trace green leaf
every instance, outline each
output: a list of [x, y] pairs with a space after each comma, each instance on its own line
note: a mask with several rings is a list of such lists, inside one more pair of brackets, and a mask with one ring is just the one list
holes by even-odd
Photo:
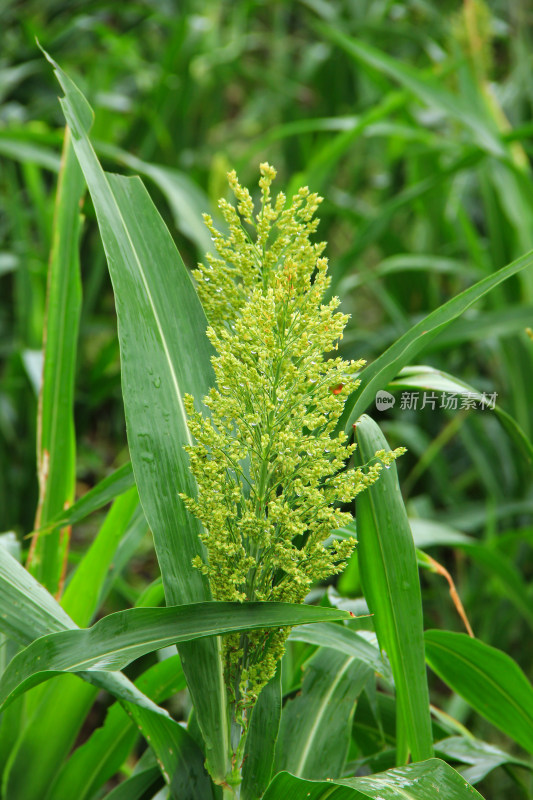
[[84, 519], [92, 513], [106, 505], [117, 497], [126, 492], [136, 484], [131, 463], [127, 463], [102, 480], [78, 500], [69, 508], [62, 511], [52, 518], [47, 524], [42, 526], [36, 533], [48, 531], [53, 528], [63, 527], [76, 524]]
[[456, 546], [472, 544], [476, 544], [476, 539], [473, 537], [456, 530], [450, 526], [427, 519], [409, 518], [409, 522], [415, 546], [423, 550], [428, 547], [437, 546]]
[[[146, 517], [153, 534], [168, 605], [210, 600], [209, 589], [204, 576], [192, 564], [194, 556], [203, 554], [199, 522], [187, 513], [178, 495], [179, 491], [194, 495], [195, 487], [183, 446], [191, 442], [183, 401], [184, 391], [203, 398], [212, 383], [211, 348], [205, 335], [206, 321], [191, 280], [169, 233], [140, 180], [105, 175], [87, 137], [92, 121], [92, 110], [80, 91], [50, 58], [65, 94], [61, 104], [73, 134], [74, 146], [94, 203], [115, 293], [121, 354], [122, 381], [129, 445], [137, 486]], [[211, 773], [222, 780], [228, 768], [229, 745], [226, 702], [219, 642], [214, 640], [182, 646], [180, 652], [204, 741]]]
[[[0, 546], [0, 629], [7, 632], [23, 644], [39, 637], [41, 642], [47, 640], [46, 631], [80, 632], [74, 623], [49, 593], [11, 556], [6, 548]], [[149, 742], [157, 757], [164, 766], [165, 774], [172, 779], [181, 762], [176, 757], [176, 751], [172, 745], [174, 734], [171, 726], [179, 727], [169, 716], [167, 712], [154, 703], [123, 675], [117, 671], [112, 673], [92, 670], [79, 673], [80, 677], [94, 685], [82, 692], [74, 685], [76, 678], [72, 675], [61, 675], [60, 679], [72, 693], [78, 709], [68, 730], [57, 732], [58, 745], [60, 749], [72, 734], [73, 726], [83, 712], [82, 704], [89, 701], [95, 694], [93, 687], [104, 689], [122, 701], [125, 707]], [[20, 800], [28, 798], [27, 783], [21, 778], [24, 774], [31, 783], [34, 770], [6, 772], [4, 779], [12, 781], [9, 786], [21, 788]], [[53, 717], [49, 704], [49, 696], [55, 697], [52, 711], [57, 709], [57, 695], [47, 693], [42, 700], [49, 719]], [[33, 749], [30, 756], [38, 762], [38, 757]], [[67, 707], [71, 700], [65, 695]], [[45, 770], [45, 766], [40, 763], [40, 769]]]
[[[425, 669], [421, 596], [415, 548], [398, 482], [395, 464], [388, 469], [384, 469], [378, 481], [359, 496], [357, 502], [358, 555], [364, 594], [371, 612], [380, 648], [386, 652], [391, 664], [396, 690], [398, 709], [397, 720], [398, 762], [402, 763], [410, 750], [414, 760], [422, 760], [432, 755], [432, 739], [428, 689]], [[360, 463], [368, 463], [378, 450], [389, 449], [388, 444], [376, 423], [364, 414], [354, 427]]]
[[[6, 769], [3, 775], [3, 795], [13, 800], [25, 800], [30, 797], [45, 797], [51, 783], [74, 744], [88, 713], [98, 694], [98, 688], [87, 683], [72, 675], [61, 675], [35, 694], [31, 696], [31, 713], [26, 712], [25, 725], [15, 743]], [[51, 725], [53, 725], [53, 735], [51, 735]], [[32, 764], [32, 768], [28, 770], [28, 764]]]
[[499, 748], [473, 737], [461, 736], [452, 736], [435, 743], [435, 751], [449, 760], [458, 761], [471, 765], [460, 769], [461, 774], [472, 784], [479, 782], [492, 770], [504, 764], [515, 764], [533, 771], [533, 764], [514, 757]]
[[367, 777], [315, 782], [301, 779], [284, 772], [276, 776], [265, 794], [263, 800], [347, 800], [361, 800], [361, 798], [374, 798], [374, 800], [433, 800], [440, 797], [446, 800], [482, 800], [480, 794], [472, 787], [452, 767], [437, 759], [431, 759], [426, 761], [390, 770]]
[[[283, 627], [309, 622], [349, 618], [349, 613], [341, 610], [286, 603], [266, 602], [241, 603], [240, 602], [213, 602], [163, 608], [135, 608], [111, 614], [97, 622], [92, 628], [70, 630], [44, 636], [27, 647], [15, 657], [4, 674], [0, 687], [0, 705], [29, 688], [48, 679], [58, 672], [77, 672], [118, 670], [145, 654], [183, 641], [258, 628]], [[208, 695], [210, 687], [206, 683], [204, 690]]]
[[427, 663], [444, 682], [465, 699], [472, 708], [529, 752], [533, 754], [533, 687], [517, 663], [505, 653], [465, 634], [445, 631], [432, 630], [425, 633]]
[[[0, 775], [5, 773], [7, 763], [15, 743], [16, 736], [22, 724], [24, 717], [23, 702], [16, 702], [0, 716]], [[3, 633], [0, 636], [0, 678], [18, 649], [18, 645]], [[21, 554], [20, 544], [14, 532], [8, 532], [0, 535], [0, 551], [5, 548], [12, 558], [20, 562]]]
[[[122, 587], [121, 574], [138, 551], [143, 541], [147, 536], [148, 527], [142, 508], [139, 503], [117, 547], [105, 579], [101, 587], [98, 603], [100, 605], [105, 602], [110, 591], [119, 581]], [[155, 606], [165, 604], [164, 591], [160, 574], [153, 582], [140, 591], [126, 583], [127, 589], [134, 601], [134, 605]], [[158, 586], [158, 591], [154, 592], [154, 583]], [[148, 541], [151, 542], [151, 537], [148, 533]], [[117, 590], [120, 590], [117, 584]]]
[[8, 130], [0, 130], [0, 153], [8, 158], [25, 163], [33, 163], [53, 172], [59, 172], [61, 165], [60, 157], [56, 151], [48, 147], [29, 141], [24, 141], [16, 136], [17, 131]]
[[488, 113], [484, 113], [483, 106], [473, 107], [461, 96], [452, 94], [444, 89], [440, 80], [428, 73], [421, 75], [420, 71], [409, 65], [395, 59], [366, 43], [346, 35], [342, 32], [327, 25], [319, 24], [317, 29], [340, 46], [355, 59], [387, 75], [412, 93], [430, 107], [435, 108], [463, 124], [479, 147], [500, 158], [506, 156], [506, 149], [499, 136], [499, 131]]
[[141, 723], [146, 737], [155, 753], [163, 776], [170, 789], [171, 797], [175, 800], [213, 800], [213, 786], [204, 766], [204, 756], [200, 748], [185, 728], [177, 724], [172, 720], [152, 714], [148, 715], [136, 706], [132, 706], [130, 710], [134, 719]]
[[[71, 618], [81, 627], [88, 625], [99, 606], [101, 593], [110, 567], [119, 544], [132, 519], [133, 514], [139, 503], [137, 488], [133, 487], [116, 499], [108, 513], [97, 535], [84, 555], [70, 580], [61, 603]], [[147, 531], [147, 525], [141, 512], [141, 524]], [[135, 515], [135, 522], [139, 515]]]
[[213, 244], [209, 232], [203, 223], [202, 216], [209, 204], [209, 198], [187, 174], [176, 169], [163, 165], [146, 162], [116, 147], [101, 143], [94, 143], [98, 153], [114, 158], [117, 162], [125, 165], [134, 172], [150, 178], [159, 188], [166, 198], [173, 215], [176, 227], [197, 246], [198, 252], [202, 254], [213, 249]]
[[347, 399], [341, 423], [348, 431], [354, 422], [368, 407], [374, 400], [376, 392], [390, 382], [408, 362], [426, 347], [444, 328], [478, 300], [498, 285], [520, 271], [533, 266], [533, 250], [515, 261], [483, 279], [448, 301], [414, 325], [411, 329], [401, 336], [380, 356], [360, 372], [361, 386]]
[[322, 647], [327, 647], [355, 658], [365, 663], [391, 683], [393, 679], [390, 665], [382, 657], [378, 649], [369, 642], [362, 636], [348, 627], [329, 623], [320, 623], [315, 625], [302, 625], [294, 629], [289, 636], [289, 641], [299, 641]]
[[[81, 284], [79, 258], [79, 240], [81, 228], [80, 203], [85, 188], [82, 174], [70, 142], [70, 133], [66, 130], [54, 214], [54, 233], [48, 275], [46, 319], [43, 335], [44, 360], [42, 385], [39, 399], [37, 451], [39, 484], [39, 499], [36, 521], [37, 528], [73, 502], [74, 495], [76, 458], [73, 410], [77, 338], [81, 306]], [[46, 536], [34, 536], [28, 559], [28, 568], [53, 594], [62, 589], [70, 533], [63, 529]]]
[[276, 673], [269, 682], [262, 690], [252, 712], [245, 748], [245, 754], [243, 768], [243, 780], [241, 788], [241, 800], [256, 800], [263, 795], [271, 779], [282, 710], [281, 671], [281, 664], [279, 664]]
[[[89, 739], [77, 748], [70, 757], [51, 788], [45, 800], [62, 800], [66, 797], [71, 797], [77, 800], [88, 800], [120, 769], [138, 738], [138, 731], [133, 721], [118, 702], [108, 710], [104, 724], [93, 732]], [[166, 700], [172, 695], [186, 687], [185, 680], [178, 656], [173, 656], [152, 666], [136, 680], [135, 685], [156, 703], [160, 703]]]
[[[53, 681], [39, 698], [32, 716], [18, 740], [10, 762], [9, 775], [6, 779], [6, 794], [13, 799], [44, 796], [72, 747], [99, 689], [72, 677], [63, 676], [58, 680]], [[97, 608], [101, 589], [118, 543], [138, 502], [137, 491], [134, 487], [117, 499], [109, 512], [97, 536], [79, 564], [69, 584], [62, 600], [62, 606], [79, 625], [88, 624]], [[55, 736], [50, 736], [50, 720], [54, 720]], [[34, 763], [33, 770], [27, 770], [26, 763]], [[146, 523], [141, 511], [142, 522], [146, 531]]]
[[105, 796], [104, 800], [145, 800], [149, 788], [154, 790], [162, 784], [162, 776], [159, 768], [154, 766], [145, 769], [134, 774], [121, 783]]
[[[0, 547], [0, 630], [11, 638], [23, 645], [52, 633], [78, 630], [74, 623], [57, 602], [47, 591], [4, 547]], [[168, 717], [167, 712], [157, 706], [146, 697], [121, 673], [93, 672], [82, 673], [81, 677], [93, 684], [128, 702], [136, 704], [152, 712]]]
[[22, 645], [26, 645], [35, 639], [48, 633], [61, 631], [71, 628], [76, 628], [75, 624], [52, 596], [9, 552], [5, 547], [0, 547], [0, 630], [8, 636]]
[[301, 777], [323, 779], [342, 774], [349, 746], [351, 726], [357, 698], [371, 674], [370, 668], [353, 656], [326, 649], [320, 649], [307, 664], [301, 694], [286, 704], [283, 711], [276, 752], [276, 771], [288, 770]]
[[[410, 366], [402, 369], [396, 378], [389, 385], [390, 387], [415, 388], [422, 388], [435, 391], [446, 392], [452, 394], [467, 393], [476, 401], [482, 401], [483, 394], [470, 385], [445, 372], [426, 366]], [[530, 464], [533, 460], [533, 445], [527, 435], [513, 417], [496, 404], [493, 410], [503, 427], [515, 442]]]

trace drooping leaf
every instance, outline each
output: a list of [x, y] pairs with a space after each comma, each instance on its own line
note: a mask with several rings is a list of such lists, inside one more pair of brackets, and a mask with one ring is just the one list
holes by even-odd
[[[0, 630], [23, 646], [52, 633], [79, 630], [59, 604], [9, 552], [6, 548], [0, 547]], [[81, 677], [99, 688], [104, 689], [116, 697], [141, 706], [152, 712], [168, 717], [167, 712], [160, 708], [139, 691], [125, 676], [118, 672], [111, 673], [107, 672], [92, 671], [87, 673], [81, 673]]]
[[177, 724], [173, 720], [146, 714], [136, 706], [130, 706], [131, 715], [142, 727], [144, 734], [154, 751], [165, 781], [169, 785], [171, 797], [175, 800], [213, 800], [213, 786], [204, 766], [205, 759], [201, 749], [185, 728]]
[[[391, 387], [410, 388], [421, 388], [453, 394], [467, 393], [474, 400], [484, 402], [487, 409], [487, 396], [470, 385], [445, 372], [426, 366], [404, 367], [390, 384]], [[503, 427], [514, 441], [529, 462], [533, 462], [533, 444], [515, 419], [497, 404], [494, 404], [493, 410]]]
[[[64, 685], [66, 705], [70, 703], [69, 696], [76, 705], [74, 724], [97, 693], [93, 688], [104, 689], [119, 699], [149, 743], [157, 757], [165, 767], [165, 774], [172, 780], [177, 769], [183, 772], [185, 762], [176, 757], [177, 751], [172, 744], [175, 735], [171, 726], [180, 727], [169, 717], [168, 712], [152, 701], [120, 672], [103, 672], [98, 670], [80, 671], [79, 676], [93, 685], [80, 692], [76, 676], [69, 674], [59, 676]], [[85, 633], [79, 630], [57, 602], [10, 554], [6, 548], [0, 547], [0, 629], [23, 644], [36, 639], [45, 640], [47, 632], [56, 631]], [[8, 770], [4, 776], [4, 785], [9, 784], [11, 798], [18, 797], [26, 799], [28, 795], [28, 781], [33, 781], [31, 770], [26, 770], [29, 779], [24, 781], [22, 771]], [[35, 714], [42, 710], [51, 715], [49, 698], [53, 698], [57, 710], [57, 697], [52, 686], [51, 691], [43, 696], [42, 705], [36, 707]], [[72, 734], [73, 727], [62, 732], [61, 737], [56, 735], [58, 751], [63, 752], [63, 745]], [[34, 748], [30, 755], [37, 758]]]
[[[108, 711], [104, 724], [93, 732], [89, 739], [74, 751], [55, 780], [47, 796], [47, 800], [61, 800], [66, 797], [74, 797], [78, 800], [90, 800], [109, 778], [117, 772], [126, 759], [139, 735], [135, 724], [119, 703], [115, 703]], [[178, 656], [173, 656], [150, 667], [135, 683], [139, 689], [156, 703], [161, 703], [177, 692], [185, 688], [185, 680]]]
[[294, 629], [289, 636], [289, 640], [305, 642], [310, 644], [333, 649], [361, 660], [389, 681], [392, 682], [392, 673], [389, 665], [382, 657], [378, 649], [356, 632], [347, 627], [328, 623], [320, 623], [316, 625], [302, 625]]
[[[98, 688], [71, 676], [62, 676], [46, 687], [33, 705], [32, 715], [18, 739], [9, 766], [9, 774], [4, 777], [6, 793], [13, 800], [33, 796], [44, 796], [72, 747], [98, 692]], [[61, 602], [62, 606], [76, 623], [82, 625], [88, 624], [97, 609], [100, 593], [116, 548], [138, 502], [137, 492], [135, 486], [115, 501], [92, 545], [84, 555], [68, 585]], [[55, 734], [50, 736], [50, 721], [54, 720]], [[28, 762], [35, 764], [32, 770], [27, 769]]]
[[461, 773], [471, 784], [478, 783], [490, 772], [499, 766], [506, 764], [515, 764], [533, 771], [533, 762], [529, 762], [519, 759], [488, 743], [472, 737], [462, 736], [452, 736], [435, 743], [435, 751], [449, 760], [462, 762], [468, 766], [459, 768]]
[[533, 266], [533, 252], [529, 252], [491, 275], [484, 278], [454, 297], [426, 316], [398, 339], [374, 361], [360, 372], [361, 385], [347, 400], [341, 421], [346, 430], [350, 430], [353, 423], [361, 414], [365, 412], [374, 399], [377, 391], [394, 379], [401, 369], [405, 366], [419, 353], [448, 325], [478, 300], [509, 277]]
[[8, 636], [23, 645], [27, 645], [35, 639], [48, 633], [75, 628], [75, 624], [52, 596], [10, 553], [6, 548], [0, 546], [0, 630]]

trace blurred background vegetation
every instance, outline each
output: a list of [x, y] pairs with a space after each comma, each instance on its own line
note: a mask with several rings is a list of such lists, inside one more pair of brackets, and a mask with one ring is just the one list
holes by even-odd
[[[200, 220], [203, 210], [216, 214], [216, 198], [226, 194], [225, 171], [236, 167], [243, 184], [256, 185], [259, 161], [267, 160], [279, 169], [278, 185], [290, 191], [305, 183], [324, 196], [319, 234], [327, 242], [335, 292], [351, 317], [342, 355], [372, 360], [418, 320], [464, 288], [533, 248], [532, 112], [533, 6], [528, 2], [345, 0], [181, 0], [106, 1], [3, 0], [0, 74], [0, 530], [32, 531], [36, 502], [35, 423], [53, 203], [63, 130], [56, 81], [36, 45], [36, 38], [82, 88], [97, 113], [92, 137], [107, 169], [142, 175], [187, 264], [193, 267], [212, 243]], [[425, 547], [452, 572], [476, 635], [510, 653], [531, 677], [533, 662], [533, 491], [530, 462], [489, 411], [402, 410], [398, 401], [394, 409], [375, 414], [391, 444], [410, 448], [399, 468], [408, 508]], [[417, 361], [448, 372], [480, 391], [497, 392], [499, 404], [516, 419], [528, 439], [533, 435], [533, 323], [533, 274], [527, 271], [496, 289], [429, 345]], [[85, 199], [82, 247], [83, 311], [79, 345], [76, 413], [79, 495], [127, 459], [113, 295], [91, 203]], [[423, 573], [427, 625], [462, 630], [443, 578]], [[123, 602], [132, 602], [156, 567], [147, 545], [122, 583]], [[348, 596], [360, 594], [355, 563], [338, 586]], [[76, 531], [72, 559], [95, 530], [82, 527]], [[466, 722], [468, 709], [455, 697], [446, 710]], [[499, 735], [483, 723], [477, 733], [496, 743]]]

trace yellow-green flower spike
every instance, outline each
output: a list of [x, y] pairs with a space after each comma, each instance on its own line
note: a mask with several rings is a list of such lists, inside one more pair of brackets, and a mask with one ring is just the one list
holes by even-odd
[[[352, 518], [339, 509], [377, 479], [383, 466], [391, 463], [400, 452], [380, 452], [369, 466], [354, 469], [347, 466], [354, 447], [343, 432], [334, 434], [347, 397], [358, 385], [357, 374], [365, 362], [327, 357], [336, 349], [349, 317], [337, 311], [339, 299], [323, 300], [329, 282], [323, 244], [310, 241], [318, 222], [313, 216], [322, 199], [303, 187], [288, 204], [281, 192], [273, 202], [270, 191], [276, 172], [269, 164], [261, 164], [261, 206], [255, 217], [251, 194], [239, 184], [235, 172], [228, 173], [229, 182], [237, 200], [237, 210], [224, 200], [218, 204], [229, 230], [226, 236], [216, 230], [210, 217], [205, 218], [218, 252], [195, 272], [199, 293], [210, 324], [207, 334], [216, 351], [213, 363], [217, 384], [204, 399], [210, 418], [195, 410], [192, 396], [185, 399], [195, 445], [187, 448], [198, 489], [198, 498], [182, 497], [188, 509], [203, 523], [207, 562], [197, 558], [195, 564], [207, 577], [216, 600], [302, 602], [313, 583], [341, 572], [355, 545], [355, 539], [324, 544], [333, 530], [343, 526]], [[288, 631], [234, 635], [226, 639], [227, 684], [241, 708], [253, 702], [261, 688], [274, 673]]]

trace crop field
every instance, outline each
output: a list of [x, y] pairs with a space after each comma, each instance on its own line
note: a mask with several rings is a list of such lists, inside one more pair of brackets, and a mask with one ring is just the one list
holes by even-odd
[[0, 800], [533, 800], [533, 5], [515, 0], [130, 0], [0, 0]]

